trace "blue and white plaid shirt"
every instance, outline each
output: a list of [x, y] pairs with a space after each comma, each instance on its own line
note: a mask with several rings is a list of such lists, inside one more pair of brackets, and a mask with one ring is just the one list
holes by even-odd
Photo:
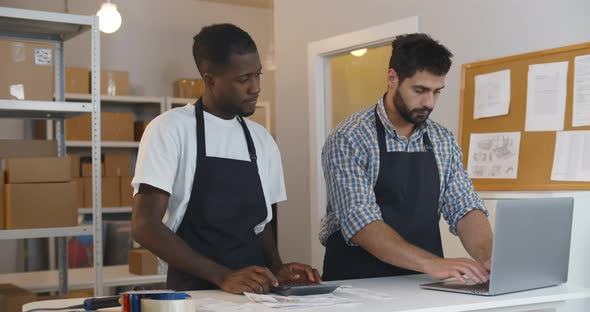
[[[322, 150], [322, 163], [326, 184], [328, 200], [327, 212], [322, 221], [319, 240], [325, 245], [330, 235], [340, 229], [347, 244], [354, 245], [349, 239], [371, 222], [382, 219], [381, 211], [376, 202], [374, 187], [377, 181], [380, 162], [379, 150], [373, 105], [351, 116], [338, 125], [328, 138]], [[385, 128], [386, 143], [388, 152], [424, 152], [422, 137], [426, 131], [432, 143], [440, 177], [440, 193], [438, 209], [449, 225], [450, 232], [456, 235], [457, 222], [470, 211], [476, 209], [482, 210], [487, 216], [488, 212], [474, 190], [473, 185], [463, 166], [461, 150], [451, 132], [439, 124], [429, 120], [414, 131], [409, 139], [399, 136], [388, 118], [381, 98], [376, 105], [378, 114]]]

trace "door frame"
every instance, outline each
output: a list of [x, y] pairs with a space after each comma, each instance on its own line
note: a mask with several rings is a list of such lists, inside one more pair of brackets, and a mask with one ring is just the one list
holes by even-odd
[[308, 77], [309, 129], [310, 151], [309, 155], [310, 171], [309, 187], [310, 191], [310, 217], [311, 239], [310, 243], [311, 249], [311, 265], [321, 270], [323, 261], [324, 248], [319, 241], [318, 236], [320, 229], [321, 219], [325, 213], [327, 205], [327, 199], [321, 160], [321, 151], [332, 121], [331, 111], [330, 80], [330, 64], [328, 60], [330, 56], [360, 48], [369, 47], [391, 42], [395, 37], [402, 34], [419, 32], [419, 21], [417, 15], [395, 21], [309, 43], [308, 48]]

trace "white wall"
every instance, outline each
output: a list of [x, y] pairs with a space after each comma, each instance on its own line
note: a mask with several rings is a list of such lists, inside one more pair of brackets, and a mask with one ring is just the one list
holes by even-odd
[[[195, 78], [199, 76], [192, 54], [192, 38], [203, 26], [214, 23], [228, 22], [233, 23], [247, 31], [257, 43], [262, 60], [267, 56], [272, 38], [273, 15], [272, 10], [229, 5], [196, 0], [114, 0], [123, 18], [122, 27], [113, 34], [101, 34], [101, 67], [105, 69], [130, 71], [130, 94], [152, 96], [171, 96], [173, 81], [180, 78]], [[65, 66], [90, 67], [90, 33], [87, 32], [66, 42], [65, 49]], [[64, 0], [0, 0], [0, 6], [60, 12], [64, 12]], [[73, 14], [94, 15], [100, 7], [102, 0], [69, 0], [69, 12]], [[274, 98], [272, 73], [264, 73], [261, 100]], [[2, 127], [2, 137], [10, 137], [19, 138], [22, 134], [22, 130], [12, 125], [13, 132], [9, 133]]]
[[281, 253], [285, 259], [309, 262], [311, 258], [309, 239], [317, 239], [317, 233], [309, 233], [309, 163], [307, 85], [307, 44], [311, 42], [412, 16], [420, 16], [420, 29], [443, 43], [455, 54], [453, 67], [446, 79], [446, 87], [432, 116], [455, 133], [458, 128], [460, 64], [577, 43], [590, 41], [590, 21], [587, 17], [590, 7], [590, 0], [566, 0], [562, 1], [544, 0], [496, 0], [492, 1], [476, 0], [367, 0], [363, 1], [347, 0], [300, 0], [296, 1], [278, 0], [275, 4], [275, 42], [277, 70], [276, 74], [276, 134], [282, 152], [289, 200], [279, 208], [279, 241]]

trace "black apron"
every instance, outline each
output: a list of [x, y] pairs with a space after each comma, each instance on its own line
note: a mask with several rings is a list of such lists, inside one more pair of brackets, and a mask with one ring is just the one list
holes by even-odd
[[[176, 234], [186, 242], [192, 249], [215, 262], [234, 270], [253, 265], [265, 266], [263, 251], [253, 227], [262, 222], [267, 216], [267, 209], [256, 160], [256, 150], [249, 131], [243, 118], [238, 116], [247, 143], [250, 161], [229, 159], [206, 156], [205, 132], [202, 101], [200, 98], [195, 105], [197, 149], [197, 164], [188, 206]], [[216, 285], [169, 266], [167, 278], [167, 287], [174, 290], [192, 290], [215, 289]]]
[[[378, 177], [374, 190], [377, 204], [380, 208], [384, 223], [389, 225], [410, 243], [439, 256], [443, 256], [442, 246], [439, 229], [438, 199], [440, 191], [439, 174], [431, 142], [426, 131], [423, 136], [423, 143], [427, 152], [387, 152], [384, 127], [375, 109], [376, 126], [378, 139], [380, 163]], [[347, 245], [340, 231], [336, 231], [327, 240], [323, 271], [323, 279], [327, 281], [332, 280], [354, 279], [415, 274], [419, 273], [382, 262], [361, 247]]]

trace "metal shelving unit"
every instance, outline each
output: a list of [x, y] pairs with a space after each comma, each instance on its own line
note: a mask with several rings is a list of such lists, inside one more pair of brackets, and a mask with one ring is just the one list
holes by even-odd
[[[135, 149], [139, 147], [139, 142], [135, 141], [103, 141], [100, 145], [104, 148], [122, 148]], [[92, 146], [92, 141], [66, 141], [66, 146], [69, 147], [83, 148], [87, 148]]]
[[[92, 113], [92, 142], [91, 140], [93, 171], [93, 226], [87, 226], [22, 230], [6, 230], [0, 231], [0, 239], [18, 239], [48, 237], [56, 237], [58, 245], [58, 277], [59, 293], [64, 294], [68, 292], [68, 267], [66, 244], [66, 237], [84, 234], [90, 234], [91, 227], [94, 245], [94, 294], [99, 297], [103, 292], [102, 235], [101, 189], [100, 158], [101, 153], [100, 140], [100, 81], [99, 77], [100, 61], [100, 35], [98, 27], [98, 17], [9, 8], [0, 7], [0, 37], [28, 40], [40, 40], [55, 43], [54, 61], [55, 75], [54, 79], [55, 89], [55, 101], [30, 101], [0, 100], [0, 117], [31, 119], [51, 119], [55, 121], [55, 137], [58, 147], [58, 156], [63, 157], [66, 152], [66, 147], [64, 135], [64, 119], [85, 113]], [[66, 102], [64, 88], [64, 41], [68, 40], [85, 31], [91, 31], [91, 70], [92, 80], [91, 93], [88, 103], [78, 102]]]
[[47, 238], [55, 237], [57, 238], [67, 236], [92, 235], [92, 226], [77, 226], [73, 227], [68, 227], [46, 228], [29, 229], [7, 230], [0, 230], [0, 239], [6, 240], [19, 239]]

